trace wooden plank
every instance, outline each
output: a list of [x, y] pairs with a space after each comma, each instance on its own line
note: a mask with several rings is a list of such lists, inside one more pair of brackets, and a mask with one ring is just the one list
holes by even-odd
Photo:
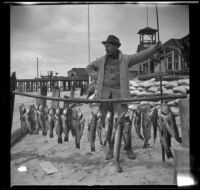
[[47, 174], [52, 174], [57, 172], [58, 171], [50, 162], [47, 161], [43, 162], [39, 163], [39, 164], [41, 167], [46, 173]]
[[[51, 97], [54, 97], [59, 98], [60, 96], [60, 89], [57, 87], [55, 87], [52, 92]], [[59, 101], [55, 100], [52, 100], [51, 103], [51, 108], [54, 108], [55, 109], [59, 107]]]
[[157, 101], [161, 99], [162, 97], [163, 101], [165, 99], [171, 100], [176, 99], [185, 98], [188, 96], [186, 95], [170, 95], [161, 97], [159, 96], [150, 97], [134, 98], [127, 98], [119, 99], [121, 98], [113, 99], [96, 99], [90, 100], [82, 98], [73, 98], [75, 99], [68, 98], [70, 99], [62, 98], [48, 97], [37, 95], [35, 95], [27, 93], [15, 92], [13, 91], [12, 93], [23, 96], [38, 98], [41, 98], [50, 100], [54, 100], [67, 102], [72, 103], [72, 102], [75, 103], [106, 103], [111, 102], [115, 103], [126, 102], [130, 102], [147, 101]]
[[177, 184], [177, 177], [178, 175], [189, 174], [190, 176], [190, 168], [189, 149], [174, 149], [174, 161], [175, 159], [174, 164], [175, 162], [174, 167], [174, 183]]
[[[39, 95], [46, 96], [47, 96], [47, 86], [45, 85], [43, 85], [40, 90]], [[38, 105], [42, 105], [40, 104], [45, 105], [46, 105], [46, 99], [38, 98], [34, 99], [36, 100], [36, 104]]]
[[190, 136], [189, 121], [189, 99], [181, 99], [183, 100], [179, 100], [179, 111], [181, 126], [181, 130], [182, 142], [182, 146], [189, 147]]

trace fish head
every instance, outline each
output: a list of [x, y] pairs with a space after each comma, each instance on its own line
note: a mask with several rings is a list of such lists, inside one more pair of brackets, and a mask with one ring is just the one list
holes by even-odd
[[54, 115], [55, 113], [54, 109], [51, 108], [49, 111], [50, 116], [51, 115]]
[[66, 116], [68, 112], [68, 109], [66, 108], [64, 108], [63, 112], [63, 116], [64, 114]]
[[41, 104], [39, 107], [39, 111], [42, 112], [44, 111], [44, 106]]
[[167, 115], [170, 113], [170, 109], [168, 105], [164, 103], [162, 104], [160, 109], [162, 114]]
[[61, 111], [59, 107], [57, 108], [56, 109], [56, 114], [59, 115], [60, 115]]

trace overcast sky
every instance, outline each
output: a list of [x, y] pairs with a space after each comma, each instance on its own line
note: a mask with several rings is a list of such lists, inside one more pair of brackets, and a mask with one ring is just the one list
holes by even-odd
[[[89, 62], [88, 55], [88, 5], [84, 4], [73, 5], [67, 4], [65, 5], [41, 5], [11, 6], [11, 67], [11, 72], [16, 71], [17, 79], [28, 78], [33, 78], [37, 76], [37, 57], [39, 61], [39, 73], [46, 74], [47, 71], [57, 71], [59, 76], [67, 76], [67, 72], [74, 67], [86, 67]], [[139, 35], [136, 33], [141, 29], [147, 26], [147, 5], [125, 4], [94, 4], [89, 6], [90, 22], [90, 59], [91, 61], [105, 54], [104, 46], [100, 42], [105, 40], [109, 34], [116, 35], [120, 40], [122, 45], [120, 49], [123, 53], [130, 54], [135, 54], [139, 43]], [[189, 33], [189, 9], [188, 5], [158, 5], [159, 26], [160, 32], [160, 39], [163, 43], [172, 38], [182, 38]], [[157, 29], [156, 12], [155, 5], [148, 5], [148, 26]]]

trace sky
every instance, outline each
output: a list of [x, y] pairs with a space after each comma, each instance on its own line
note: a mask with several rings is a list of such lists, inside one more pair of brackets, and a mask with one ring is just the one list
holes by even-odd
[[[58, 76], [67, 76], [69, 70], [73, 68], [85, 68], [91, 62], [106, 54], [104, 46], [101, 42], [105, 40], [111, 34], [116, 36], [120, 39], [121, 45], [120, 50], [126, 54], [132, 54], [136, 53], [139, 42], [139, 34], [136, 33], [141, 29], [147, 27], [147, 9], [148, 11], [148, 26], [157, 30], [156, 10], [155, 5], [121, 4], [89, 4], [89, 26], [88, 23], [88, 4], [63, 4], [61, 5], [33, 5], [19, 6], [11, 5], [10, 18], [10, 47], [11, 49], [10, 54], [11, 58], [10, 67], [10, 73], [15, 71], [17, 79], [31, 79], [37, 77], [37, 59], [38, 57], [39, 74], [46, 75], [48, 71], [58, 72]], [[172, 38], [180, 39], [189, 33], [189, 9], [188, 5], [158, 5], [159, 36], [162, 44]]]

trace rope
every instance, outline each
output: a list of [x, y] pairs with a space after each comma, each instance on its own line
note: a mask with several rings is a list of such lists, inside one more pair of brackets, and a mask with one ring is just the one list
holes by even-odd
[[187, 95], [175, 95], [159, 96], [150, 97], [132, 98], [127, 98], [119, 99], [121, 98], [115, 99], [95, 99], [91, 100], [87, 99], [75, 98], [72, 99], [68, 98], [69, 99], [64, 98], [46, 97], [47, 96], [36, 95], [25, 93], [17, 92], [13, 91], [12, 93], [16, 94], [17, 95], [26, 96], [36, 98], [38, 98], [50, 100], [54, 100], [67, 102], [74, 103], [106, 103], [110, 102], [115, 103], [132, 102], [149, 101], [160, 101], [162, 99], [172, 99], [187, 98]]

